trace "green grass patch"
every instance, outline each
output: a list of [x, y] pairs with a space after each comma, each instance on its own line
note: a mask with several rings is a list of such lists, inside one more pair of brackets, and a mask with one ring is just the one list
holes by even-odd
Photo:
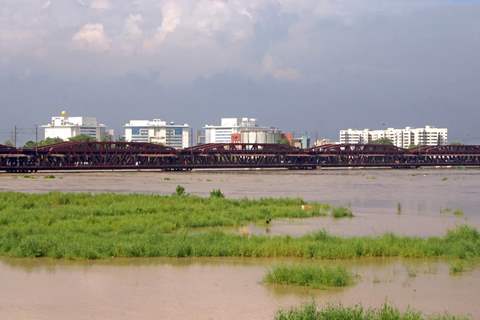
[[225, 197], [221, 190], [219, 189], [215, 189], [210, 192], [210, 197], [213, 198], [225, 198]]
[[334, 207], [336, 208], [332, 208], [331, 215], [332, 217], [337, 219], [340, 218], [352, 218], [353, 216], [352, 210], [350, 208], [344, 207]]
[[99, 194], [70, 194], [58, 193], [40, 194], [0, 193], [0, 256], [94, 259], [116, 257], [296, 257], [320, 259], [347, 259], [359, 257], [441, 257], [464, 260], [480, 257], [480, 233], [472, 227], [463, 226], [449, 232], [446, 236], [426, 238], [397, 236], [388, 234], [382, 236], [345, 238], [330, 235], [323, 231], [296, 238], [288, 236], [251, 236], [234, 234], [217, 228], [242, 226], [251, 223], [260, 223], [272, 218], [303, 218], [328, 215], [332, 207], [323, 204], [307, 203], [300, 199], [283, 199], [237, 200], [221, 198], [204, 198], [192, 196], [178, 196]]
[[318, 266], [312, 265], [281, 265], [275, 266], [268, 272], [264, 278], [265, 283], [280, 285], [289, 285], [307, 287], [318, 289], [322, 289], [332, 287], [345, 287], [353, 282], [353, 274], [347, 271], [345, 267]]
[[277, 313], [275, 317], [276, 320], [464, 320], [469, 319], [468, 317], [448, 315], [448, 314], [435, 315], [427, 316], [418, 311], [410, 310], [403, 312], [391, 305], [385, 304], [381, 307], [376, 309], [370, 308], [372, 309], [365, 308], [359, 305], [352, 307], [347, 307], [340, 305], [330, 305], [320, 309], [313, 303], [295, 309], [284, 311], [282, 310]]
[[457, 209], [453, 211], [453, 215], [457, 217], [463, 217], [464, 215], [464, 214], [463, 210], [459, 209]]
[[175, 192], [175, 195], [178, 196], [183, 196], [187, 195], [184, 187], [180, 185], [177, 185]]

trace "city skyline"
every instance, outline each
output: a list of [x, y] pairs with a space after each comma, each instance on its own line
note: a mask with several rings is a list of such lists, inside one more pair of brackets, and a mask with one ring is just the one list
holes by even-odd
[[[7, 137], [7, 139], [0, 141], [0, 144], [7, 142], [20, 146], [29, 141], [38, 141], [47, 137], [47, 135], [51, 138], [62, 138], [66, 142], [68, 139], [52, 133], [48, 135], [45, 130], [57, 127], [61, 130], [64, 121], [69, 122], [70, 118], [74, 123], [65, 123], [74, 130], [76, 126], [82, 127], [81, 121], [93, 122], [98, 123], [99, 129], [101, 126], [103, 131], [108, 130], [113, 140], [122, 140], [133, 134], [125, 131], [133, 126], [142, 127], [168, 126], [173, 127], [181, 127], [188, 128], [190, 133], [187, 139], [193, 144], [197, 144], [198, 135], [202, 134], [204, 139], [209, 129], [224, 127], [224, 122], [229, 123], [232, 121], [249, 121], [250, 125], [246, 125], [245, 128], [249, 127], [267, 130], [274, 130], [285, 133], [297, 138], [307, 137], [314, 140], [312, 141], [325, 139], [334, 143], [342, 143], [342, 132], [353, 130], [364, 133], [363, 132], [375, 130], [379, 131], [396, 130], [404, 130], [390, 127], [366, 128], [338, 128], [336, 137], [331, 137], [319, 134], [319, 132], [309, 132], [305, 130], [297, 132], [273, 126], [258, 119], [243, 116], [235, 117], [224, 117], [218, 118], [214, 124], [205, 122], [199, 127], [190, 126], [187, 122], [178, 122], [167, 119], [162, 119], [158, 117], [149, 119], [131, 119], [125, 120], [118, 130], [106, 121], [100, 120], [93, 115], [72, 115], [66, 110], [62, 110], [60, 113], [51, 115], [49, 123], [37, 125], [30, 127], [19, 127], [15, 125], [11, 131], [0, 131], [0, 139], [2, 135]], [[430, 128], [436, 129], [438, 127], [426, 124], [417, 129]], [[74, 136], [82, 133], [73, 131], [67, 134]], [[144, 137], [138, 141], [146, 142]], [[131, 138], [125, 141], [137, 141]], [[454, 144], [461, 141], [453, 140]], [[406, 126], [405, 129], [410, 129], [410, 126]], [[97, 140], [99, 140], [98, 135], [97, 131]]]
[[6, 0], [0, 12], [0, 106], [2, 110], [0, 140], [7, 140], [13, 127], [29, 128], [46, 123], [49, 116], [66, 108], [71, 114], [92, 115], [105, 122], [118, 132], [125, 120], [159, 118], [189, 123], [195, 129], [223, 117], [248, 116], [284, 130], [335, 138], [340, 128], [377, 128], [433, 125], [449, 128], [451, 140], [467, 143], [480, 143], [476, 128], [480, 119], [479, 102], [480, 63], [476, 53], [480, 51], [480, 40], [476, 31], [480, 29], [480, 6], [477, 1], [404, 1], [389, 2], [374, 0], [363, 2], [264, 0], [234, 1], [161, 1], [145, 0], [120, 3], [106, 0], [60, 1], [18, 1]]

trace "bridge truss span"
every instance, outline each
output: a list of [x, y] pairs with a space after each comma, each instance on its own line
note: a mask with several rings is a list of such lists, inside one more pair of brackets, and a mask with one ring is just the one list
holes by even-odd
[[276, 144], [206, 144], [180, 150], [156, 144], [146, 143], [111, 142], [66, 142], [32, 149], [16, 148], [0, 145], [0, 171], [15, 172], [29, 172], [43, 170], [97, 170], [146, 169], [169, 170], [278, 168], [291, 169], [309, 169], [335, 167], [369, 167], [414, 168], [428, 166], [480, 166], [480, 145], [455, 145], [428, 147], [420, 147], [408, 150], [389, 145], [379, 145], [371, 144], [361, 145], [331, 144], [308, 149], [300, 149], [288, 145]]

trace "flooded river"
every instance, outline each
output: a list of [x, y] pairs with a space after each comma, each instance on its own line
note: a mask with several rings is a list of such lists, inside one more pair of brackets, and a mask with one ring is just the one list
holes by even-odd
[[[200, 171], [181, 173], [149, 172], [105, 172], [53, 173], [56, 179], [44, 179], [48, 174], [18, 175], [0, 174], [0, 191], [41, 192], [55, 191], [72, 192], [105, 192], [170, 194], [174, 192], [177, 185], [183, 185], [188, 193], [207, 196], [212, 189], [221, 189], [227, 197], [239, 198], [280, 197], [300, 197], [310, 201], [317, 201], [339, 206], [350, 206], [356, 216], [354, 219], [338, 220], [319, 218], [296, 221], [275, 221], [269, 231], [251, 225], [250, 232], [258, 234], [262, 233], [300, 235], [322, 229], [337, 235], [368, 235], [389, 232], [406, 235], [421, 236], [443, 235], [449, 229], [462, 224], [468, 224], [480, 228], [480, 169], [422, 169], [420, 170], [328, 170], [306, 171], [223, 171], [210, 172]], [[452, 215], [455, 210], [462, 212], [460, 216]]]
[[[480, 267], [459, 275], [450, 275], [448, 265], [439, 261], [383, 259], [367, 259], [340, 262], [359, 275], [356, 284], [348, 288], [323, 291], [267, 286], [262, 283], [263, 274], [277, 261], [257, 259], [134, 259], [84, 263], [46, 260], [0, 259], [0, 319], [174, 319], [272, 319], [276, 310], [314, 300], [322, 305], [327, 303], [362, 304], [369, 306], [378, 306], [388, 301], [403, 309], [410, 306], [428, 313], [448, 312], [458, 314], [469, 314], [475, 319], [480, 319], [480, 310], [477, 305], [480, 294]], [[278, 197], [287, 196], [351, 207], [355, 215], [352, 219], [317, 218], [302, 220], [275, 220], [268, 229], [256, 226], [249, 226], [250, 233], [288, 234], [295, 236], [323, 229], [342, 236], [381, 234], [388, 232], [418, 236], [442, 235], [449, 229], [462, 224], [469, 224], [480, 228], [480, 170], [468, 169], [439, 169], [435, 170], [332, 170], [299, 172], [289, 171], [196, 172], [186, 173], [138, 172], [113, 172], [53, 173], [55, 179], [45, 179], [46, 174], [18, 175], [0, 174], [0, 191], [39, 192], [57, 191], [70, 192], [105, 192], [170, 194], [174, 192], [176, 185], [183, 185], [189, 193], [205, 196], [213, 189], [220, 189], [229, 197]], [[454, 210], [462, 214], [453, 215]]]
[[342, 262], [358, 275], [356, 284], [348, 288], [328, 290], [312, 290], [270, 286], [262, 283], [263, 276], [274, 261], [263, 260], [219, 259], [133, 259], [114, 262], [78, 263], [55, 262], [42, 260], [0, 260], [0, 319], [7, 319], [70, 320], [103, 319], [173, 319], [206, 319], [271, 320], [278, 308], [286, 308], [314, 300], [319, 304], [338, 303], [349, 305], [360, 303], [366, 306], [379, 306], [385, 302], [391, 302], [403, 309], [410, 306], [432, 314], [446, 311], [459, 314], [469, 314], [476, 319], [480, 318], [480, 310], [477, 305], [480, 292], [480, 270], [474, 270], [458, 276], [449, 275], [448, 266], [440, 262], [430, 261], [372, 259]]
[[[400, 202], [402, 214], [427, 215], [437, 215], [443, 209], [462, 209], [467, 216], [480, 214], [480, 169], [419, 169], [417, 170], [327, 170], [305, 171], [219, 171], [213, 172], [197, 171], [184, 173], [148, 172], [114, 172], [44, 173], [25, 175], [0, 174], [0, 191], [43, 192], [53, 191], [76, 192], [93, 192], [150, 193], [169, 194], [174, 192], [177, 185], [183, 185], [190, 194], [207, 195], [213, 189], [220, 189], [229, 197], [280, 197], [285, 196], [296, 197], [338, 205], [351, 206], [356, 212], [365, 213], [395, 214]], [[55, 179], [45, 179], [45, 175], [55, 175]]]

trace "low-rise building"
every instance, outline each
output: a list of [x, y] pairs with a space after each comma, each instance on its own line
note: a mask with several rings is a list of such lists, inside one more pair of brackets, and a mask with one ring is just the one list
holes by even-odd
[[438, 145], [444, 145], [448, 143], [448, 128], [438, 128], [430, 126], [426, 126], [423, 128], [414, 128], [408, 127], [401, 129], [390, 128], [383, 130], [371, 130], [367, 129], [359, 130], [352, 129], [340, 130], [340, 143], [345, 144], [368, 144], [380, 139], [389, 139], [396, 147], [407, 148], [413, 146], [421, 146], [425, 145], [429, 146]]
[[273, 144], [280, 143], [282, 139], [282, 134], [279, 129], [272, 127], [263, 127], [258, 125], [256, 119], [249, 118], [243, 117], [245, 118], [221, 118], [221, 125], [207, 125], [204, 127], [205, 135], [205, 143], [237, 143], [260, 144]]
[[100, 141], [104, 140], [107, 136], [106, 125], [99, 123], [95, 117], [69, 117], [66, 111], [62, 111], [61, 115], [52, 117], [50, 123], [41, 127], [44, 129], [44, 138], [59, 138], [67, 142], [71, 138], [81, 135], [86, 135]]
[[124, 125], [125, 134], [124, 137], [126, 142], [144, 142], [160, 144], [178, 149], [190, 147], [191, 145], [192, 135], [190, 126], [187, 124], [180, 125], [173, 122], [168, 123], [160, 119], [155, 119], [151, 120], [131, 120]]

